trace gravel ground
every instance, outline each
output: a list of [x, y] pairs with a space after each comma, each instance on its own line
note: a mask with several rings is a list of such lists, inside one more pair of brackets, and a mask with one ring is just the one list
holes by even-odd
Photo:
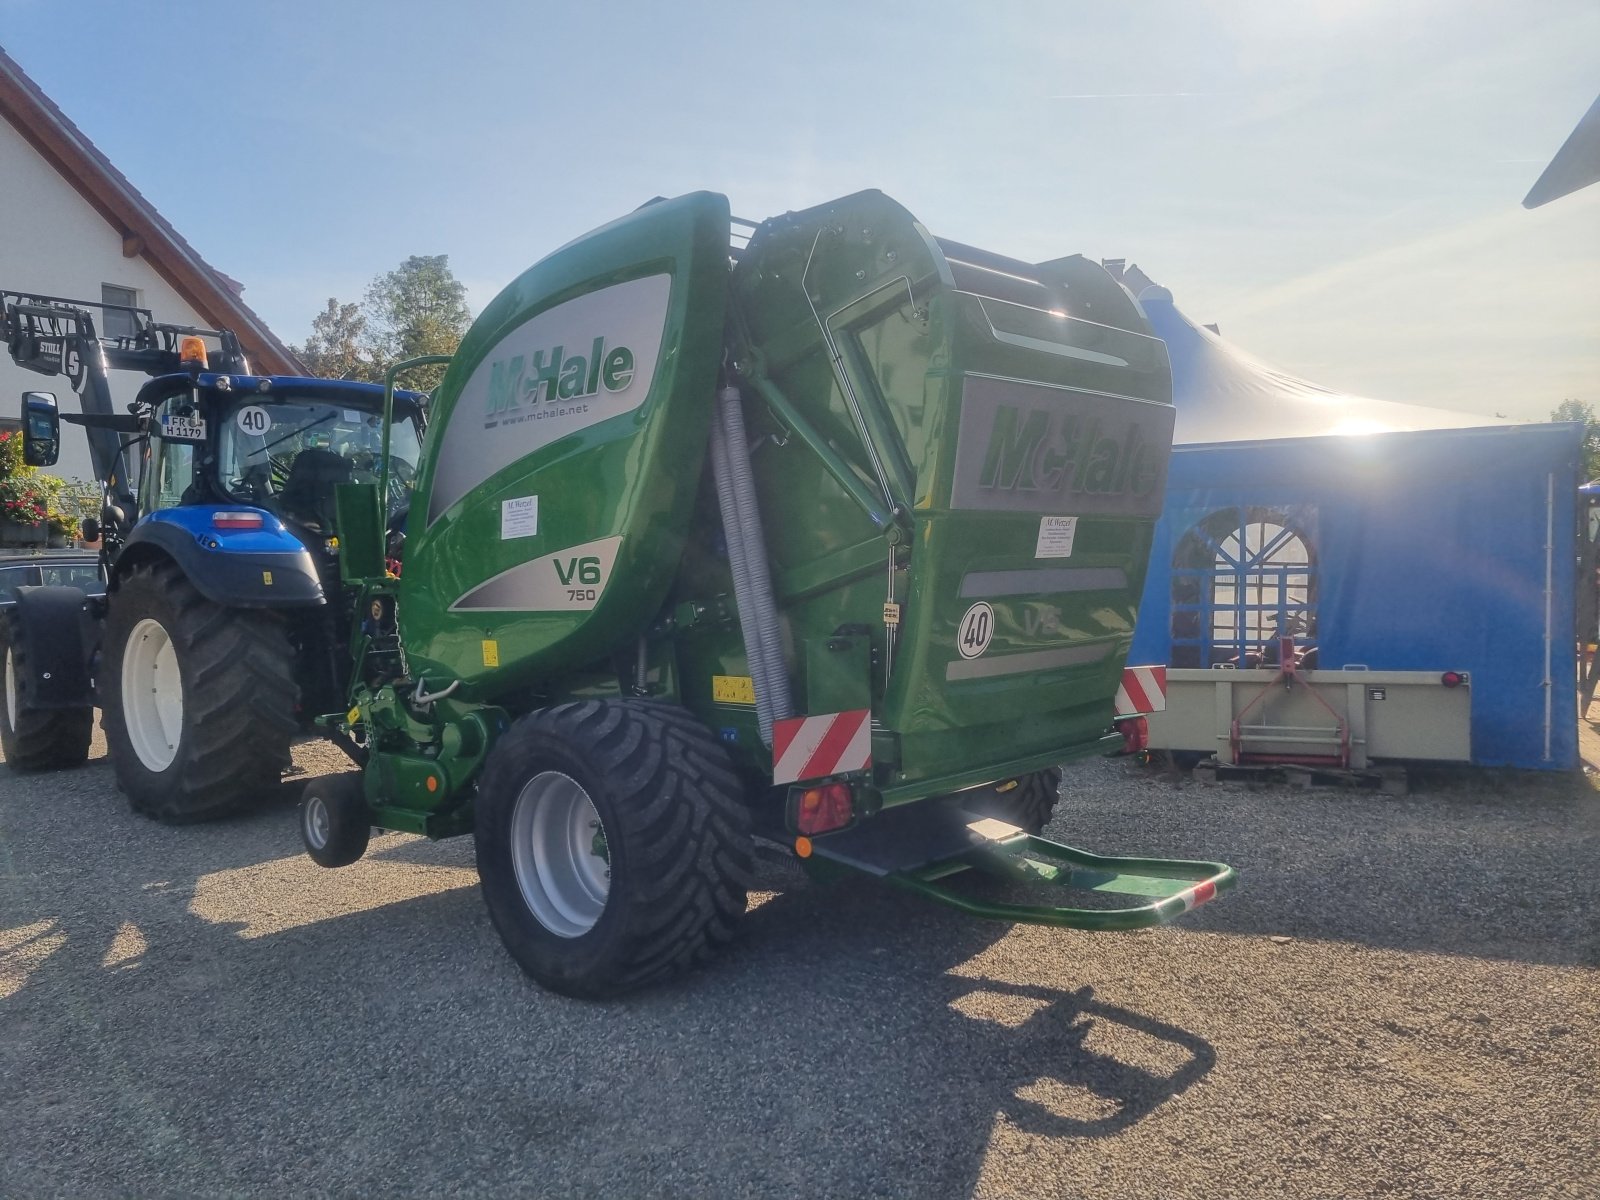
[[[0, 775], [0, 1196], [381, 1195], [1077, 1197], [1592, 1197], [1600, 1193], [1600, 799], [1580, 780], [1505, 776], [1441, 777], [1410, 798], [1198, 784], [1115, 761], [1074, 768], [1052, 835], [1090, 848], [1226, 858], [1242, 871], [1242, 888], [1162, 931], [1090, 935], [976, 922], [861, 883], [820, 890], [780, 863], [767, 867], [741, 942], [712, 968], [665, 988], [604, 1007], [556, 998], [528, 985], [500, 948], [476, 892], [470, 844], [385, 835], [357, 867], [327, 873], [299, 855], [291, 800], [230, 823], [167, 830], [129, 814], [97, 747], [89, 768], [45, 776]], [[296, 756], [308, 773], [343, 768], [335, 751], [307, 745]]]

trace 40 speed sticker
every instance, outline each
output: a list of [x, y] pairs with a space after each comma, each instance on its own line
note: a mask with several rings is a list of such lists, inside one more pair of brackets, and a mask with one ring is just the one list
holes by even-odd
[[990, 643], [994, 627], [994, 617], [992, 608], [988, 603], [981, 601], [972, 605], [963, 616], [958, 628], [957, 643], [958, 651], [964, 659], [971, 659], [983, 655]]

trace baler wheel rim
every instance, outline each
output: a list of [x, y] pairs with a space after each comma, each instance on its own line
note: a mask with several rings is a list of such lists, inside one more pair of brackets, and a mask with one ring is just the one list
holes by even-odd
[[513, 865], [521, 894], [530, 911], [549, 932], [564, 938], [579, 937], [591, 930], [603, 914], [610, 890], [610, 862], [604, 851], [604, 830], [600, 815], [584, 787], [564, 773], [546, 770], [527, 781], [514, 802], [511, 827]]

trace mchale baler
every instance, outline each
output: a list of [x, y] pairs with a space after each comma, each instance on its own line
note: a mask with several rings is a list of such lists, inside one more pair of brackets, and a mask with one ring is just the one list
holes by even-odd
[[[731, 937], [744, 910], [756, 836], [790, 847], [809, 867], [863, 871], [977, 915], [1091, 929], [1129, 929], [1168, 920], [1233, 883], [1223, 864], [1094, 856], [1039, 837], [1060, 791], [1060, 764], [1121, 746], [1111, 722], [1164, 485], [1173, 425], [1168, 358], [1133, 299], [1099, 267], [1076, 256], [1034, 266], [935, 238], [887, 196], [868, 191], [761, 223], [738, 248], [726, 198], [705, 192], [654, 202], [560, 249], [515, 280], [476, 320], [435, 393], [401, 547], [386, 529], [387, 478], [335, 488], [342, 576], [354, 599], [350, 704], [318, 721], [364, 768], [309, 783], [300, 812], [307, 852], [327, 867], [359, 859], [372, 826], [440, 837], [474, 833], [483, 894], [506, 947], [537, 982], [567, 994], [598, 997], [648, 983], [700, 961]], [[1087, 907], [998, 903], [965, 882], [976, 874], [1082, 889]]]

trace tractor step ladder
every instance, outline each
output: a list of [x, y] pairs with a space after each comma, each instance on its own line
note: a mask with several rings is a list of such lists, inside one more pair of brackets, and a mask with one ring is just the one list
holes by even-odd
[[[1090, 930], [1130, 930], [1166, 923], [1234, 886], [1237, 877], [1230, 866], [1213, 862], [1097, 855], [1026, 833], [1023, 829], [995, 818], [978, 816], [948, 804], [927, 802], [890, 810], [854, 828], [813, 840], [813, 857], [869, 874], [971, 915], [1006, 921]], [[948, 879], [974, 871], [1013, 883], [1052, 885], [1093, 895], [1098, 900], [1117, 895], [1141, 898], [1141, 903], [1116, 907], [998, 902], [947, 885]]]

